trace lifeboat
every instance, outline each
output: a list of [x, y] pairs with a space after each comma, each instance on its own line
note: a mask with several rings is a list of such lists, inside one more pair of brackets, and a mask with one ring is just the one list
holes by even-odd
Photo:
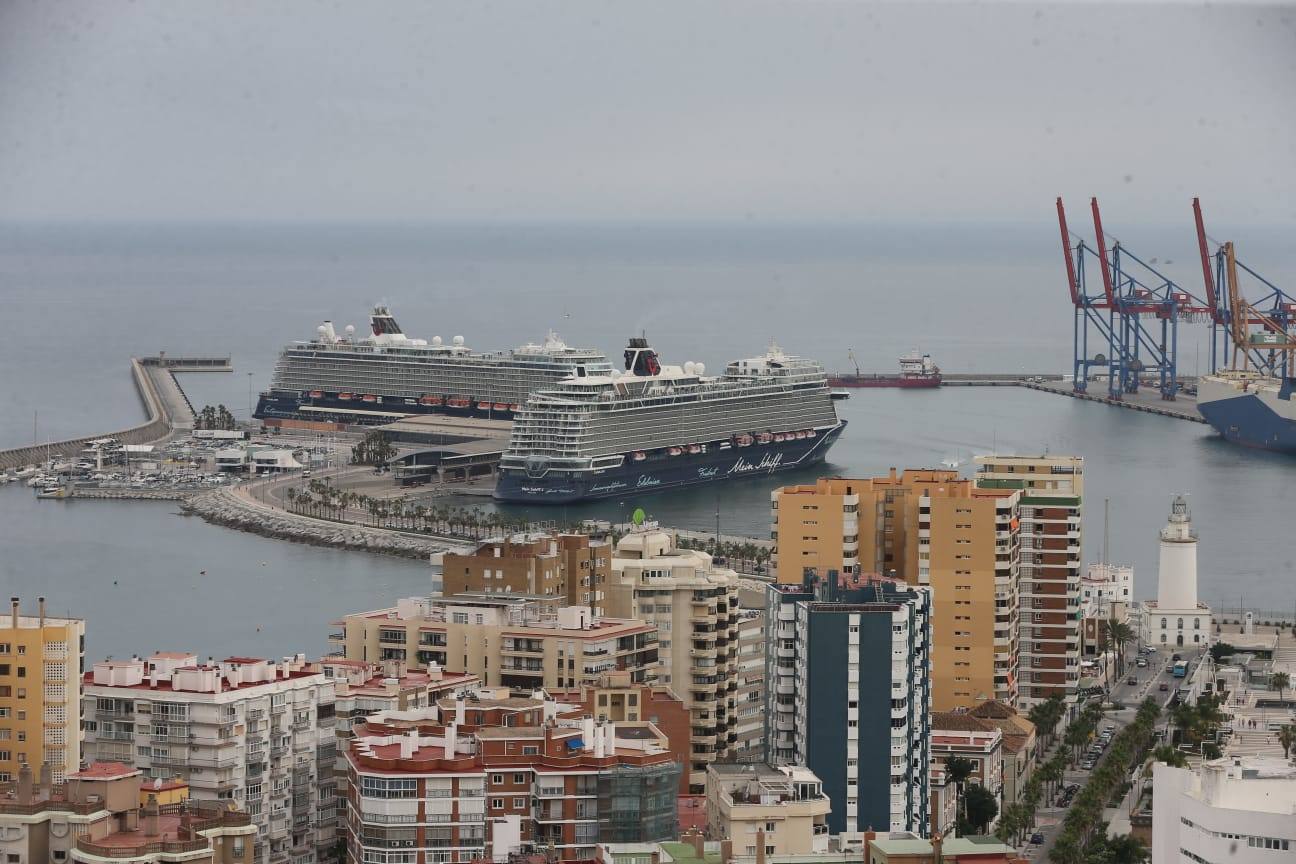
[[812, 429], [811, 430], [807, 430], [806, 434], [808, 438], [815, 438], [817, 433]]
[[697, 444], [691, 444], [686, 448], [690, 454], [698, 454], [702, 452], [701, 446]]
[[510, 410], [508, 403], [496, 402], [493, 406], [494, 411], [502, 412], [506, 412]]
[[798, 431], [795, 434], [795, 439], [800, 440], [806, 439], [807, 435], [805, 431]]
[[479, 410], [488, 411], [492, 408], [492, 403], [488, 401], [481, 401], [477, 403], [477, 407]]
[[756, 435], [756, 441], [760, 444], [765, 445], [769, 444], [773, 440], [774, 436], [767, 432], [763, 432]]
[[324, 394], [323, 391], [317, 390], [313, 390], [308, 393], [310, 398], [317, 399], [322, 398]]
[[748, 434], [743, 434], [735, 437], [735, 443], [740, 447], [749, 447], [753, 442], [753, 437]]
[[446, 404], [450, 407], [459, 408], [467, 408], [471, 405], [468, 399], [460, 397], [448, 399]]
[[782, 433], [775, 433], [772, 438], [773, 441], [777, 443], [785, 441], [785, 435]]
[[377, 401], [377, 397], [372, 394], [366, 394], [362, 396], [362, 401], [369, 403], [373, 403]]
[[509, 410], [515, 413], [521, 410], [521, 405], [517, 403], [509, 404]]
[[646, 454], [642, 451], [635, 451], [632, 455], [633, 460], [637, 462], [644, 461], [646, 458]]
[[419, 405], [430, 406], [438, 406], [442, 404], [442, 397], [429, 394], [424, 394], [419, 400]]
[[338, 399], [341, 401], [348, 401], [353, 398], [353, 394], [348, 392], [343, 392], [338, 394]]
[[677, 446], [673, 446], [668, 449], [668, 454], [672, 457], [681, 455], [683, 452], [683, 448]]

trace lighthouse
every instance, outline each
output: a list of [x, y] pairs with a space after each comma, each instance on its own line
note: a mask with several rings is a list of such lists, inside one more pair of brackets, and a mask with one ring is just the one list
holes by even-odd
[[1197, 534], [1193, 529], [1190, 509], [1185, 495], [1175, 495], [1168, 519], [1160, 534], [1157, 600], [1144, 602], [1143, 631], [1145, 640], [1152, 646], [1203, 646], [1208, 642], [1211, 629], [1211, 610], [1198, 600], [1197, 585]]

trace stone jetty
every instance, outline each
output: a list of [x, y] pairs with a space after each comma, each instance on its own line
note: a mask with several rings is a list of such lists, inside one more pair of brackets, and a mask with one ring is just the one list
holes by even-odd
[[197, 494], [181, 502], [181, 511], [188, 515], [197, 515], [207, 522], [276, 539], [328, 547], [371, 552], [424, 560], [434, 553], [462, 550], [463, 544], [347, 523], [337, 523], [286, 512], [253, 500], [240, 489], [221, 488]]

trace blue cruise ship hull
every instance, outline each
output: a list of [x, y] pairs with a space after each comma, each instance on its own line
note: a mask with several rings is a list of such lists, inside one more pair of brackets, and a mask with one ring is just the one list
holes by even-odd
[[1289, 411], [1296, 411], [1296, 406], [1288, 401], [1276, 408], [1267, 400], [1256, 394], [1242, 394], [1198, 403], [1199, 414], [1224, 438], [1233, 443], [1260, 449], [1296, 454], [1296, 420], [1279, 413], [1284, 406]]
[[837, 426], [812, 438], [788, 440], [745, 447], [710, 445], [705, 453], [673, 455], [655, 454], [638, 463], [628, 459], [622, 465], [592, 473], [570, 474], [552, 470], [540, 477], [530, 476], [525, 470], [501, 469], [494, 495], [498, 501], [533, 504], [562, 504], [627, 495], [640, 495], [802, 468], [822, 461], [847, 424], [841, 420]]

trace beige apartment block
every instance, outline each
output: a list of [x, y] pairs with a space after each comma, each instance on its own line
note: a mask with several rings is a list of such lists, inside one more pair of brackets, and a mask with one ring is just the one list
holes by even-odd
[[593, 616], [586, 607], [560, 605], [550, 596], [466, 593], [448, 597], [404, 598], [391, 608], [351, 614], [332, 624], [336, 628], [329, 638], [341, 657], [367, 662], [400, 661], [412, 669], [440, 668], [444, 673], [475, 675], [483, 686], [504, 686], [528, 691], [596, 683], [605, 672], [626, 671], [634, 683], [653, 683], [658, 667], [658, 628], [639, 620]]
[[678, 548], [674, 533], [650, 528], [634, 531], [618, 541], [605, 594], [605, 605], [612, 615], [637, 618], [652, 625], [659, 633], [657, 682], [674, 690], [685, 702], [692, 716], [692, 759], [689, 768], [689, 789], [695, 794], [703, 793], [707, 766], [715, 760], [730, 761], [736, 757], [738, 739], [737, 694], [739, 686], [739, 577], [733, 570], [718, 566], [706, 552]]
[[79, 769], [81, 761], [80, 703], [81, 699], [81, 662], [83, 657], [85, 625], [83, 620], [48, 616], [45, 597], [38, 598], [38, 613], [32, 617], [20, 614], [20, 598], [12, 597], [10, 615], [0, 620], [0, 783], [15, 780], [23, 763], [38, 771], [47, 763], [57, 784]]
[[749, 764], [714, 764], [708, 767], [706, 784], [707, 830], [709, 840], [732, 841], [734, 854], [741, 856], [756, 856], [759, 861], [770, 855], [823, 855], [829, 852], [829, 828], [827, 820], [832, 804], [816, 774], [803, 766], [771, 767], [761, 763]]

